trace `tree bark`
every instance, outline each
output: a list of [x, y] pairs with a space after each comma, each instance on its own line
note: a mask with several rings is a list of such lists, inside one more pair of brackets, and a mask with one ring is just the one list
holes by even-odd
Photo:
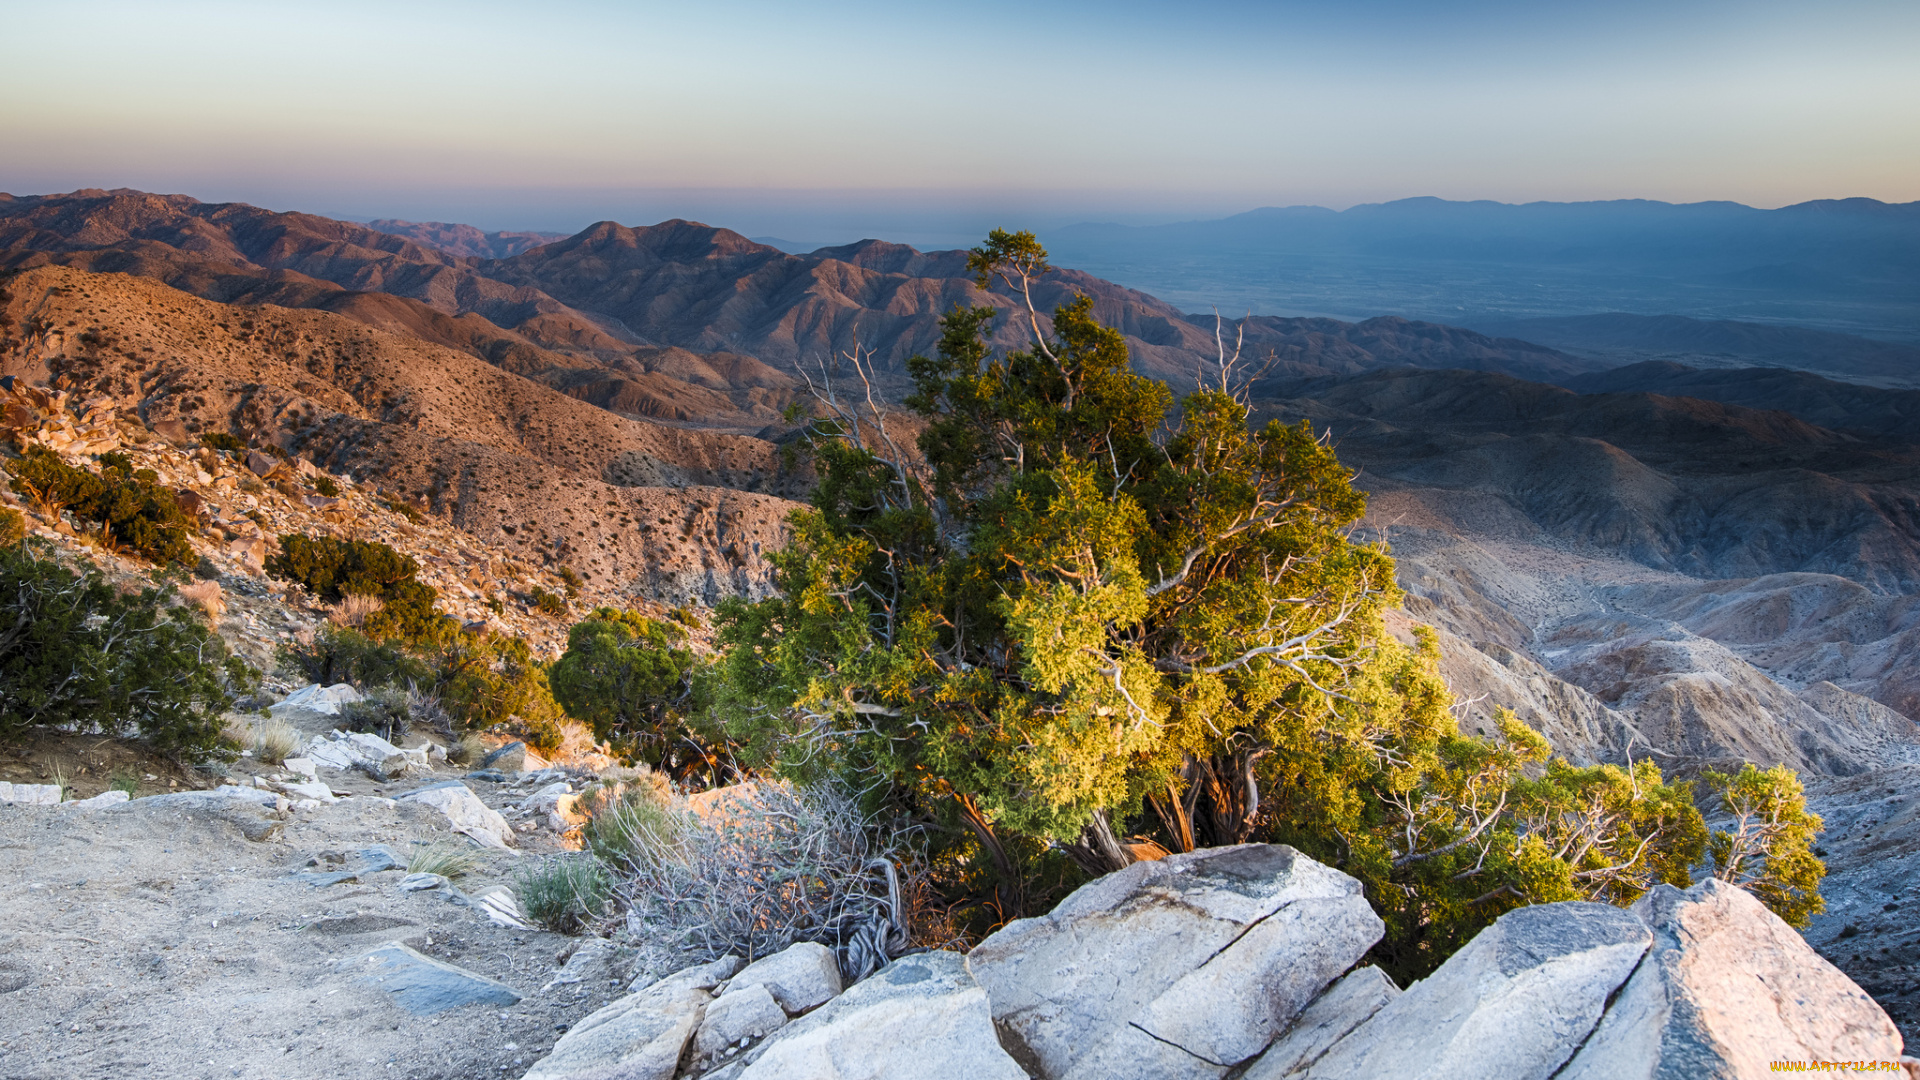
[[1110, 820], [1104, 811], [1096, 811], [1088, 824], [1084, 827], [1079, 841], [1063, 846], [1066, 853], [1084, 870], [1091, 874], [1100, 875], [1121, 869], [1137, 861], [1131, 849], [1119, 841], [1112, 829]]
[[995, 886], [995, 901], [1001, 920], [1005, 922], [1024, 917], [1024, 891], [1021, 879], [1004, 846], [995, 833], [992, 826], [970, 796], [955, 792], [953, 796], [963, 819], [993, 863], [997, 879]]

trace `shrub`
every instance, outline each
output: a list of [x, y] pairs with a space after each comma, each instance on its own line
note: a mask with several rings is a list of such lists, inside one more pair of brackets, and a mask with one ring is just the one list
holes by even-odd
[[413, 702], [409, 692], [393, 687], [380, 687], [368, 691], [362, 700], [348, 704], [341, 711], [341, 721], [348, 731], [374, 734], [396, 744], [410, 732], [413, 719]]
[[150, 470], [134, 471], [125, 455], [108, 454], [101, 459], [108, 465], [99, 475], [67, 464], [56, 453], [36, 445], [19, 461], [6, 463], [13, 491], [33, 498], [50, 517], [70, 509], [77, 520], [98, 523], [107, 546], [127, 548], [156, 563], [189, 562], [193, 554], [186, 538], [193, 524], [180, 505], [174, 492], [158, 485], [157, 475]]
[[232, 705], [236, 691], [251, 684], [253, 675], [195, 613], [174, 604], [170, 589], [154, 588], [124, 596], [94, 571], [81, 577], [42, 555], [40, 545], [27, 543], [0, 550], [0, 645], [0, 737], [14, 736], [35, 725], [121, 734], [137, 732], [163, 752], [201, 756], [221, 753], [222, 714]]
[[414, 524], [419, 524], [422, 520], [422, 514], [417, 508], [405, 502], [397, 500], [386, 500], [385, 507]]
[[237, 456], [246, 454], [247, 446], [245, 442], [228, 432], [209, 432], [202, 434], [200, 441], [202, 445], [211, 450], [233, 454]]
[[554, 695], [568, 715], [588, 725], [598, 739], [608, 741], [625, 756], [642, 761], [684, 783], [699, 777], [714, 785], [737, 773], [729, 746], [711, 744], [691, 723], [703, 703], [699, 691], [703, 666], [687, 646], [684, 629], [632, 612], [603, 606], [570, 630], [567, 650], [550, 671]]
[[426, 663], [397, 644], [377, 642], [366, 635], [352, 629], [323, 627], [315, 631], [303, 632], [278, 650], [278, 665], [310, 682], [325, 685], [346, 682], [361, 687], [399, 685], [408, 681], [429, 683], [433, 672]]
[[412, 644], [432, 643], [450, 633], [450, 627], [434, 608], [438, 591], [416, 580], [419, 563], [387, 545], [375, 542], [289, 534], [280, 537], [281, 551], [266, 561], [267, 572], [300, 583], [325, 602], [339, 603], [351, 594], [379, 599], [380, 610], [366, 615], [358, 628], [375, 640], [395, 639]]
[[521, 910], [536, 924], [550, 931], [571, 935], [579, 934], [594, 920], [601, 917], [612, 898], [614, 884], [612, 875], [600, 861], [589, 855], [564, 855], [546, 859], [521, 871], [515, 878], [515, 889]]
[[23, 541], [27, 535], [25, 517], [18, 511], [9, 507], [0, 507], [0, 548], [10, 547]]
[[577, 597], [581, 590], [583, 583], [581, 576], [571, 568], [563, 566], [558, 569], [558, 575], [563, 583], [567, 596], [571, 598]]
[[646, 784], [622, 785], [612, 789], [614, 795], [593, 813], [582, 832], [588, 849], [600, 860], [629, 874], [652, 874], [663, 863], [681, 858], [681, 846], [685, 833], [694, 823], [686, 812], [673, 806], [670, 792], [662, 786]]
[[312, 485], [315, 491], [324, 498], [337, 498], [340, 494], [340, 489], [337, 483], [331, 478], [323, 475], [313, 478]]
[[537, 586], [532, 589], [529, 599], [533, 607], [544, 614], [554, 617], [564, 617], [567, 612], [566, 601], [558, 595]]
[[[830, 788], [800, 788], [764, 782], [742, 790], [736, 799], [703, 818], [684, 813], [646, 818], [624, 809], [622, 824], [605, 832], [615, 836], [632, 835], [646, 844], [614, 865], [632, 899], [628, 922], [641, 936], [661, 942], [697, 962], [736, 953], [750, 959], [768, 955], [801, 941], [815, 941], [834, 950], [842, 972], [851, 980], [862, 978], [909, 948], [909, 919], [900, 868], [915, 873], [914, 831], [889, 828], [863, 814], [852, 795]], [[648, 801], [626, 801], [621, 808], [650, 806]]]
[[488, 748], [483, 740], [476, 734], [468, 734], [450, 744], [447, 751], [449, 762], [459, 765], [475, 765], [485, 757]]

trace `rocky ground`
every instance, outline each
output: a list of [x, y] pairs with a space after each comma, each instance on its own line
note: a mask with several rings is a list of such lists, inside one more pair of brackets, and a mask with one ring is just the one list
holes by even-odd
[[[518, 1075], [575, 1021], [624, 988], [624, 959], [606, 951], [554, 982], [582, 940], [501, 923], [468, 901], [510, 884], [522, 867], [565, 846], [557, 835], [515, 809], [532, 790], [526, 785], [471, 779], [464, 782], [486, 804], [516, 817], [514, 849], [486, 848], [456, 833], [441, 810], [399, 796], [465, 772], [443, 769], [381, 783], [357, 772], [322, 769], [319, 776], [338, 800], [271, 810], [238, 798], [195, 804], [193, 794], [142, 798], [103, 807], [0, 805], [0, 1024], [0, 1076], [27, 1078], [127, 1077], [335, 1077], [352, 1074], [426, 1078]], [[430, 991], [444, 983], [470, 1003], [435, 1013], [410, 1009], [394, 989], [407, 975], [374, 957], [380, 948], [394, 942], [473, 977], [431, 971]], [[378, 868], [431, 844], [458, 845], [479, 863], [450, 886], [410, 892], [406, 868]], [[285, 771], [244, 759], [224, 780], [241, 786]], [[93, 789], [91, 775], [75, 778], [75, 796]]]

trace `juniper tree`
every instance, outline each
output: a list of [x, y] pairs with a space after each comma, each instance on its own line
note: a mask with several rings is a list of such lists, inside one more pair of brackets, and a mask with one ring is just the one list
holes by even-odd
[[998, 354], [988, 345], [995, 309], [958, 306], [944, 318], [936, 355], [907, 361], [915, 389], [905, 402], [925, 423], [914, 448], [903, 446], [872, 394], [872, 367], [857, 349], [848, 355], [857, 393], [824, 376], [813, 385], [822, 413], [809, 429], [820, 479], [809, 508], [793, 516], [791, 545], [773, 557], [779, 596], [723, 606], [717, 714], [753, 757], [799, 775], [835, 773], [962, 821], [998, 870], [1001, 916], [1021, 913], [1020, 873], [1007, 838], [1055, 848], [1095, 874], [1160, 852], [1265, 839], [1288, 842], [1361, 878], [1389, 925], [1386, 959], [1402, 974], [1427, 969], [1475, 928], [1517, 904], [1584, 896], [1627, 903], [1659, 880], [1684, 884], [1706, 841], [1686, 786], [1667, 784], [1652, 765], [1578, 767], [1549, 759], [1545, 740], [1505, 713], [1493, 740], [1460, 735], [1429, 631], [1405, 643], [1386, 631], [1382, 613], [1398, 601], [1387, 551], [1353, 539], [1365, 502], [1329, 444], [1306, 424], [1257, 424], [1223, 336], [1216, 366], [1175, 406], [1168, 386], [1132, 371], [1123, 336], [1098, 322], [1083, 295], [1043, 318], [1031, 303], [1032, 282], [1051, 268], [1031, 234], [995, 231], [968, 261], [982, 289], [997, 281], [1024, 302], [1028, 347]]

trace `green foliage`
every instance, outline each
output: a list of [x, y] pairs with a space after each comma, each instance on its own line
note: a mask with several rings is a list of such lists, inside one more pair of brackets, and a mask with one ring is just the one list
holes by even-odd
[[566, 601], [558, 595], [537, 586], [531, 590], [529, 599], [533, 607], [544, 614], [554, 617], [563, 617], [567, 611]]
[[323, 475], [315, 477], [312, 482], [313, 489], [321, 496], [327, 498], [337, 498], [340, 494], [340, 489], [337, 483], [331, 478]]
[[221, 753], [222, 713], [231, 706], [236, 690], [251, 684], [252, 674], [193, 611], [172, 603], [171, 590], [151, 589], [124, 596], [94, 572], [82, 577], [62, 567], [30, 543], [0, 549], [0, 737], [15, 736], [36, 725], [119, 734], [136, 732], [164, 752], [198, 757]]
[[452, 624], [436, 612], [437, 590], [417, 580], [418, 562], [387, 545], [375, 542], [289, 534], [280, 537], [281, 551], [267, 560], [266, 572], [300, 583], [324, 601], [335, 602], [350, 594], [376, 597], [384, 603], [380, 611], [367, 617], [360, 630], [373, 640], [397, 639], [413, 645], [428, 646], [455, 633]]
[[279, 648], [278, 659], [281, 666], [297, 673], [309, 682], [325, 685], [347, 682], [359, 687], [400, 686], [410, 682], [425, 684], [431, 681], [432, 671], [426, 662], [410, 653], [398, 641], [378, 642], [356, 630], [323, 626], [308, 639], [298, 639]]
[[396, 499], [386, 501], [385, 504], [388, 509], [414, 524], [419, 524], [422, 520], [422, 514], [417, 508], [405, 502]]
[[604, 864], [590, 855], [562, 855], [546, 859], [521, 871], [515, 878], [515, 889], [521, 909], [534, 923], [552, 932], [573, 935], [583, 932], [589, 923], [604, 912], [613, 895], [613, 877]]
[[187, 537], [193, 525], [172, 491], [158, 485], [156, 474], [150, 470], [132, 470], [129, 457], [111, 453], [101, 458], [105, 468], [98, 474], [65, 463], [56, 452], [35, 445], [19, 460], [6, 463], [13, 491], [30, 497], [51, 517], [70, 510], [78, 521], [98, 523], [102, 541], [110, 548], [126, 548], [155, 563], [191, 561], [192, 553]]
[[374, 688], [364, 694], [362, 700], [348, 704], [341, 709], [341, 721], [346, 730], [374, 734], [396, 744], [410, 732], [413, 719], [412, 704], [408, 692], [396, 686]]
[[204, 447], [219, 452], [224, 452], [236, 455], [244, 455], [248, 449], [245, 442], [228, 432], [208, 432], [201, 435], [200, 441]]
[[442, 641], [427, 657], [435, 694], [455, 722], [467, 729], [482, 730], [515, 721], [527, 744], [536, 751], [551, 752], [561, 745], [561, 733], [557, 723], [562, 714], [549, 686], [547, 667], [533, 658], [530, 647], [522, 639], [460, 632]]
[[709, 783], [723, 783], [731, 761], [725, 747], [712, 747], [692, 725], [692, 719], [705, 704], [700, 691], [703, 666], [686, 644], [686, 631], [675, 624], [658, 621], [632, 611], [602, 606], [570, 630], [567, 650], [550, 670], [554, 697], [570, 716], [590, 726], [597, 739], [607, 741], [630, 760], [638, 759], [684, 783], [697, 775]]
[[569, 567], [561, 566], [557, 572], [564, 585], [566, 593], [569, 598], [577, 597], [581, 590], [583, 583], [581, 576]]
[[[1170, 389], [1131, 370], [1123, 337], [1095, 320], [1083, 296], [1054, 310], [1049, 334], [1028, 301], [1029, 348], [998, 355], [988, 344], [994, 310], [957, 308], [946, 317], [936, 356], [909, 359], [924, 467], [903, 455], [878, 412], [856, 411], [823, 392], [824, 415], [807, 429], [820, 479], [809, 509], [793, 516], [791, 546], [774, 556], [779, 596], [722, 607], [715, 712], [750, 760], [807, 781], [830, 775], [965, 826], [994, 875], [998, 918], [1020, 914], [1041, 852], [1062, 852], [1089, 873], [1131, 862], [1130, 831], [1174, 851], [1263, 839], [1289, 843], [1360, 878], [1390, 929], [1376, 957], [1400, 977], [1423, 975], [1481, 926], [1512, 906], [1581, 896], [1625, 904], [1659, 881], [1683, 883], [1706, 838], [1687, 785], [1666, 783], [1653, 765], [1578, 767], [1550, 758], [1545, 740], [1505, 713], [1492, 741], [1460, 735], [1430, 633], [1409, 647], [1387, 634], [1381, 613], [1397, 600], [1390, 557], [1348, 537], [1366, 508], [1349, 471], [1306, 423], [1252, 425], [1229, 358], [1173, 411]], [[983, 286], [996, 280], [1024, 299], [1047, 256], [1030, 235], [995, 232], [969, 262]]]
[[27, 534], [25, 517], [20, 512], [9, 507], [0, 507], [0, 548], [10, 547], [23, 541]]
[[670, 803], [670, 795], [659, 785], [641, 783], [628, 787], [615, 799], [591, 817], [582, 832], [588, 849], [597, 859], [628, 874], [645, 876], [682, 856], [684, 838], [693, 825], [690, 816]]
[[1807, 811], [1803, 788], [1796, 775], [1782, 764], [1763, 771], [1748, 762], [1737, 775], [1706, 771], [1702, 779], [1719, 797], [1719, 810], [1731, 818], [1730, 828], [1714, 830], [1708, 845], [1714, 868], [1714, 876], [1752, 891], [1778, 916], [1802, 930], [1826, 906], [1817, 889], [1826, 869], [1810, 848], [1823, 823], [1820, 817]]

